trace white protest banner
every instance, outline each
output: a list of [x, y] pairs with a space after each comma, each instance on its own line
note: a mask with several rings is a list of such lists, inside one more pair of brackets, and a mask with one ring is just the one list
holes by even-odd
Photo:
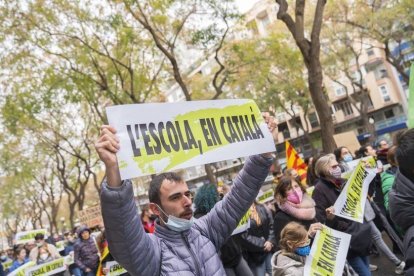
[[360, 159], [356, 159], [346, 163], [349, 169], [349, 170], [343, 173], [342, 172], [341, 178], [348, 179], [349, 179], [352, 173], [360, 162], [362, 160], [365, 164], [371, 168], [375, 168], [377, 165], [376, 161], [373, 156], [369, 156]]
[[74, 251], [72, 251], [68, 254], [70, 255], [65, 256], [64, 259], [65, 259], [64, 261], [65, 265], [69, 266], [70, 265], [74, 263]]
[[311, 276], [331, 276], [342, 275], [350, 243], [351, 235], [338, 231], [332, 229], [328, 227], [324, 226], [322, 230], [318, 231], [313, 242], [310, 254], [306, 259], [304, 270], [304, 275]]
[[38, 275], [46, 276], [53, 275], [62, 272], [66, 270], [65, 258], [63, 257], [46, 263], [31, 267], [27, 269], [26, 270], [26, 276], [40, 276]]
[[109, 271], [107, 275], [110, 276], [117, 276], [126, 273], [127, 271], [115, 261], [111, 261], [106, 263], [106, 267]]
[[270, 201], [274, 199], [274, 193], [273, 189], [270, 189], [265, 192], [263, 192], [257, 196], [256, 200], [261, 204], [263, 204]]
[[36, 229], [38, 230], [33, 230], [21, 232], [17, 232], [15, 240], [17, 241], [14, 243], [19, 244], [23, 244], [28, 242], [35, 241], [34, 237], [38, 234], [43, 234], [46, 239], [47, 237], [47, 230], [45, 229]]
[[30, 261], [21, 266], [10, 273], [9, 272], [8, 276], [26, 276], [26, 270], [31, 267], [35, 265], [36, 265], [36, 263], [32, 261]]
[[213, 100], [170, 103], [158, 103], [115, 106], [106, 108], [109, 124], [117, 130], [117, 136], [120, 141], [120, 149], [117, 154], [121, 178], [126, 179], [215, 162], [246, 156], [275, 151], [275, 145], [272, 135], [269, 131], [258, 107], [253, 100]]
[[243, 216], [235, 230], [232, 233], [232, 235], [235, 235], [243, 232], [250, 228], [250, 212], [251, 214], [250, 208], [247, 213]]
[[80, 211], [78, 215], [80, 220], [81, 224], [86, 225], [91, 228], [92, 227], [94, 227], [98, 225], [103, 225], [103, 221], [100, 204], [97, 204], [97, 205], [90, 207]]
[[374, 169], [364, 169], [364, 162], [361, 161], [353, 172], [339, 196], [334, 205], [335, 215], [351, 220], [363, 223], [365, 204], [366, 203], [369, 185], [375, 176], [376, 174]]

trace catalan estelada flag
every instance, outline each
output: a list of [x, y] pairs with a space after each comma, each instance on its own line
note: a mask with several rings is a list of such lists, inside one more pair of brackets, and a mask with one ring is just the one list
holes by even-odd
[[296, 170], [301, 179], [301, 182], [304, 186], [306, 183], [307, 171], [308, 167], [304, 161], [298, 154], [292, 145], [287, 141], [285, 141], [286, 149], [286, 160], [287, 168], [291, 168]]

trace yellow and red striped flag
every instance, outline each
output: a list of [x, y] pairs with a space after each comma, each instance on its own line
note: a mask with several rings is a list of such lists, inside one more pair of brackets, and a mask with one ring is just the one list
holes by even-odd
[[308, 167], [304, 161], [298, 154], [297, 152], [291, 144], [287, 141], [285, 141], [286, 149], [286, 160], [287, 168], [291, 168], [296, 170], [301, 179], [301, 182], [304, 186], [306, 183], [307, 171]]

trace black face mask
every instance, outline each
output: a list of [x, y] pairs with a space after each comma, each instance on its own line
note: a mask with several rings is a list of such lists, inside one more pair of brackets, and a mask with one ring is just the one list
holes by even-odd
[[153, 221], [155, 221], [157, 219], [157, 215], [153, 214], [151, 215], [150, 215], [149, 219]]

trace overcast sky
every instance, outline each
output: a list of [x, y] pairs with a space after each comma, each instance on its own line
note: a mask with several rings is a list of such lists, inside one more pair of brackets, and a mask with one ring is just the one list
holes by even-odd
[[243, 13], [250, 9], [255, 3], [259, 1], [260, 0], [236, 0], [235, 2], [239, 7], [241, 13]]

